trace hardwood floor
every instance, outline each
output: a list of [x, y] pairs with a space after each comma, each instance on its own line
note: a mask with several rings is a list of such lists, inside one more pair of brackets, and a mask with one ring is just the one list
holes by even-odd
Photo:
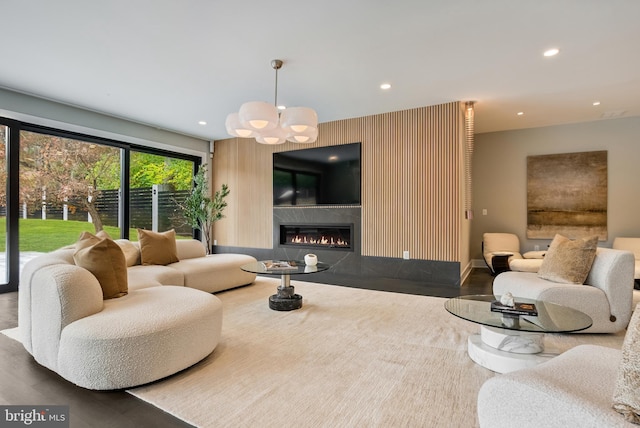
[[[70, 427], [137, 427], [189, 427], [190, 425], [122, 391], [97, 392], [80, 388], [63, 379], [55, 373], [39, 365], [23, 347], [20, 343], [0, 334], [0, 404], [7, 405], [69, 405]], [[17, 307], [17, 292], [0, 294], [0, 330], [18, 326]]]
[[[189, 427], [190, 425], [122, 391], [97, 392], [80, 388], [66, 381], [53, 372], [37, 364], [19, 343], [0, 333], [0, 405], [70, 405], [70, 427], [161, 427]], [[406, 293], [450, 297], [460, 294], [490, 294], [493, 280], [487, 269], [474, 269], [470, 276], [461, 288], [455, 288], [406, 282], [390, 284], [388, 279], [356, 285], [360, 288], [385, 289]], [[18, 326], [17, 292], [0, 294], [0, 330]]]

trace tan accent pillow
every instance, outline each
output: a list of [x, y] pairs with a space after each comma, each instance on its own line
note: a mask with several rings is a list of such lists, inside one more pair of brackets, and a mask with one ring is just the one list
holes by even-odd
[[636, 308], [629, 324], [627, 330], [622, 348], [622, 360], [617, 372], [616, 383], [614, 389], [613, 404], [613, 408], [624, 416], [627, 421], [640, 425], [640, 303]]
[[80, 236], [78, 240], [78, 241], [91, 238], [95, 238], [102, 239], [106, 238], [108, 239], [112, 239], [106, 231], [102, 230], [98, 232], [95, 235], [87, 231], [83, 231]]
[[77, 247], [77, 242], [87, 239], [93, 239], [95, 243], [96, 242], [100, 239], [105, 238], [111, 239], [107, 232], [106, 233], [103, 229], [96, 234], [95, 235], [87, 231], [83, 231], [76, 242], [76, 243], [70, 245], [62, 248], [65, 249], [76, 249]]
[[124, 239], [119, 239], [114, 241], [118, 244], [122, 250], [125, 256], [127, 267], [129, 267], [141, 264], [140, 251], [138, 246], [132, 242], [128, 240]]
[[137, 233], [140, 246], [141, 260], [141, 265], [165, 265], [179, 261], [177, 254], [177, 248], [175, 238], [175, 229], [159, 233], [141, 229], [137, 229]]
[[572, 240], [559, 234], [556, 234], [548, 249], [538, 272], [538, 277], [555, 282], [562, 283], [583, 284], [587, 277], [591, 268], [596, 253], [598, 238], [597, 236], [581, 239]]
[[127, 268], [124, 254], [118, 245], [112, 240], [108, 238], [99, 238], [89, 233], [76, 243], [76, 250], [73, 256], [76, 265], [86, 269], [94, 275], [98, 280], [101, 286], [103, 293], [103, 298], [108, 299], [125, 296], [128, 292]]

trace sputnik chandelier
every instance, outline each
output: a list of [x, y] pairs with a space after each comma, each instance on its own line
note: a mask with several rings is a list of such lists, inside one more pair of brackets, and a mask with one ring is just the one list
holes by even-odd
[[234, 137], [247, 138], [255, 138], [258, 143], [274, 145], [290, 141], [296, 143], [311, 143], [316, 141], [318, 134], [317, 114], [313, 109], [306, 107], [293, 107], [285, 108], [282, 112], [278, 111], [277, 99], [278, 95], [278, 70], [284, 65], [282, 60], [276, 59], [271, 61], [271, 65], [275, 72], [275, 100], [274, 104], [261, 101], [254, 101], [243, 103], [238, 112], [229, 114], [225, 123], [227, 132]]

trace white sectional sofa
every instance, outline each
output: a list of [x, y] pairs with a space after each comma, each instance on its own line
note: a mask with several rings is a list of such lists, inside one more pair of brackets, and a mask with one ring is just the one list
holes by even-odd
[[[135, 264], [135, 252], [127, 252], [128, 293], [124, 296], [105, 300], [100, 282], [92, 272], [74, 264], [75, 248], [61, 249], [38, 257], [28, 262], [23, 270], [19, 290], [19, 326], [22, 343], [35, 360], [75, 384], [88, 389], [105, 390], [126, 388], [154, 381], [175, 373], [196, 363], [211, 353], [219, 343], [222, 321], [222, 305], [219, 298], [209, 293], [252, 283], [256, 275], [242, 271], [238, 266], [256, 260], [250, 256], [235, 254], [206, 255], [201, 242], [193, 240], [177, 240], [176, 244], [179, 261], [165, 266]], [[134, 243], [119, 241], [127, 249], [137, 248]]]
[[[221, 291], [252, 283], [257, 275], [240, 270], [241, 265], [257, 261], [254, 257], [242, 254], [220, 254], [206, 255], [204, 247], [201, 242], [193, 239], [178, 239], [176, 244], [179, 261], [165, 266], [159, 265], [141, 265], [139, 256], [134, 262], [134, 257], [128, 257], [129, 262], [127, 271], [129, 284], [129, 289], [138, 289], [161, 285], [175, 285], [198, 289], [210, 293]], [[130, 242], [134, 247], [139, 248], [138, 242]], [[118, 244], [123, 244], [123, 240], [116, 240]]]

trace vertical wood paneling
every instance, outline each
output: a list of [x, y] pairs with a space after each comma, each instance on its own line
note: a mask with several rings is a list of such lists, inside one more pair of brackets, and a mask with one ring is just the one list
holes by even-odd
[[459, 102], [446, 104], [320, 124], [318, 141], [309, 145], [287, 143], [277, 146], [259, 145], [252, 140], [230, 139], [216, 141], [213, 163], [213, 180], [217, 189], [222, 182], [228, 182], [232, 191], [226, 218], [216, 224], [215, 235], [219, 245], [261, 248], [272, 248], [272, 152], [362, 142], [362, 254], [366, 256], [401, 257], [404, 250], [409, 250], [412, 258], [458, 262], [460, 253], [460, 204], [462, 191], [460, 148], [463, 143], [460, 125], [463, 117]]

